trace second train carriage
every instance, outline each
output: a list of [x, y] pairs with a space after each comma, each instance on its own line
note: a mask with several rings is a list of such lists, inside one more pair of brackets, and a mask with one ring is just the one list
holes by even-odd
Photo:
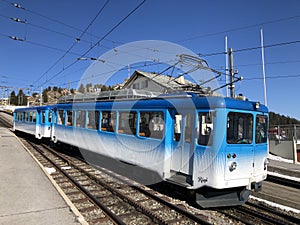
[[15, 109], [14, 114], [14, 123], [13, 130], [28, 133], [33, 135], [37, 138], [39, 139], [44, 138], [50, 138], [51, 136], [52, 118], [52, 106], [38, 106], [40, 107], [35, 107], [19, 108]]
[[155, 99], [107, 101], [88, 103], [57, 104], [53, 109], [54, 113], [52, 140], [75, 145], [82, 149], [106, 156], [148, 169], [160, 175], [162, 179], [196, 191], [196, 200], [202, 207], [207, 207], [242, 204], [247, 200], [251, 190], [260, 191], [261, 183], [267, 176], [267, 157], [268, 153], [267, 134], [268, 111], [266, 107], [255, 102], [219, 97], [200, 97], [194, 94], [185, 94], [183, 95], [170, 95]]

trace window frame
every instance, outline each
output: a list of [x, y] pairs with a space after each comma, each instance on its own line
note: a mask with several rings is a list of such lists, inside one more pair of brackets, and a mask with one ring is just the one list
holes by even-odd
[[[211, 146], [213, 145], [214, 137], [215, 123], [216, 115], [216, 111], [212, 110], [208, 111], [197, 111], [197, 138], [197, 145], [202, 146]], [[202, 125], [206, 125], [206, 127], [207, 128], [203, 129]], [[205, 121], [202, 120], [204, 115], [205, 117]]]
[[[166, 121], [166, 115], [165, 111], [159, 110], [142, 110], [144, 111], [139, 111], [138, 122], [138, 136], [141, 137], [155, 139], [161, 140], [164, 139], [166, 130], [166, 124], [165, 119]], [[155, 121], [151, 121], [156, 117], [150, 117], [145, 119], [149, 121], [141, 121], [146, 117], [143, 117], [143, 114], [147, 114], [161, 115], [160, 119], [162, 119], [162, 123], [156, 123], [154, 124]], [[152, 134], [150, 133], [153, 132]], [[151, 122], [151, 126], [150, 124]], [[162, 126], [162, 130], [161, 128]]]
[[77, 128], [86, 128], [86, 117], [87, 115], [86, 110], [78, 109], [80, 110], [76, 110], [75, 113], [75, 123]]
[[100, 126], [100, 124], [101, 112], [98, 110], [87, 110], [86, 113], [86, 128], [92, 130], [99, 130]]
[[[254, 131], [253, 133], [254, 125], [254, 117], [252, 113], [250, 112], [231, 111], [227, 113], [226, 120], [226, 140], [227, 144], [252, 144], [254, 143], [253, 139]], [[232, 115], [233, 113], [234, 115], [233, 119], [230, 120], [230, 115]], [[232, 126], [233, 126], [232, 131], [232, 133], [229, 132], [231, 127]], [[248, 116], [248, 121], [246, 121], [247, 117], [245, 116]], [[245, 123], [249, 122], [248, 125]], [[242, 135], [242, 137], [239, 136]]]
[[[101, 113], [100, 130], [106, 132], [112, 133], [116, 133], [117, 121], [118, 117], [117, 115], [117, 111], [107, 110], [102, 110]], [[104, 118], [104, 114], [106, 114], [107, 112], [107, 117]], [[106, 121], [104, 125], [104, 119], [107, 119], [107, 123]]]
[[[137, 125], [138, 115], [137, 111], [133, 110], [129, 111], [119, 111], [118, 114], [118, 129], [117, 129], [119, 134], [124, 134], [131, 135], [135, 136], [137, 133]], [[120, 118], [125, 114], [125, 117], [129, 118], [128, 119], [126, 122], [126, 118]], [[122, 126], [123, 122], [123, 120], [125, 119], [125, 126]], [[131, 117], [132, 114], [132, 119]], [[134, 121], [131, 121], [132, 120]]]
[[[268, 116], [263, 114], [256, 114], [255, 120], [256, 118], [255, 127], [255, 143], [258, 144], [266, 144], [268, 140]], [[264, 133], [265, 137], [262, 137], [260, 142], [259, 140], [258, 142], [258, 136], [259, 134], [262, 135], [262, 133], [260, 133], [257, 132], [262, 130], [260, 129], [258, 129], [258, 123], [260, 123], [260, 118], [261, 118], [264, 117], [264, 121], [266, 121], [262, 124], [265, 124], [263, 128], [264, 128]]]

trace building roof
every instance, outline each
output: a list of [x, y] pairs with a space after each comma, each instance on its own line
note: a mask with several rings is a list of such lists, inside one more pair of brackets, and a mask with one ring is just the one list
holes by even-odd
[[125, 88], [137, 79], [138, 76], [141, 76], [149, 78], [149, 80], [151, 80], [161, 86], [167, 89], [176, 90], [181, 89], [187, 86], [187, 85], [192, 86], [193, 86], [193, 83], [184, 79], [182, 80], [185, 81], [180, 83], [178, 78], [175, 78], [170, 76], [153, 73], [142, 71], [136, 70], [130, 78], [125, 83], [123, 88]]

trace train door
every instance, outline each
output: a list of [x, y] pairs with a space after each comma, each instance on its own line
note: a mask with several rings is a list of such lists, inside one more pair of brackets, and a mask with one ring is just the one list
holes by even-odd
[[173, 149], [171, 169], [174, 171], [179, 172], [185, 174], [191, 174], [192, 170], [193, 160], [194, 139], [195, 121], [195, 117], [194, 113], [188, 112], [184, 112], [186, 113], [176, 114], [174, 120], [174, 130], [173, 145]]
[[236, 112], [229, 112], [227, 119], [227, 133], [226, 137], [227, 141], [226, 153], [225, 174], [225, 180], [240, 179], [249, 179], [253, 174], [254, 160], [253, 158], [254, 154], [253, 131], [253, 123], [254, 119], [252, 113]]

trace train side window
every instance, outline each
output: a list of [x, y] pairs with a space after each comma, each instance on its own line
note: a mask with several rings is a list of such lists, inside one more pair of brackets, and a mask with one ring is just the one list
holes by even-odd
[[185, 118], [186, 118], [185, 121], [185, 137], [184, 135], [185, 142], [190, 143], [191, 143], [192, 139], [192, 132], [194, 129], [194, 115], [190, 113], [188, 113]]
[[199, 130], [198, 131], [198, 144], [201, 145], [207, 146], [211, 146], [213, 141], [213, 125], [214, 117], [213, 113], [209, 112], [200, 112], [198, 115]]
[[98, 131], [99, 127], [99, 118], [100, 114], [99, 111], [88, 111], [87, 126], [88, 129], [97, 129]]
[[33, 112], [33, 116], [32, 120], [35, 124], [36, 120], [36, 112]]
[[57, 117], [57, 124], [62, 125], [64, 125], [65, 124], [64, 119], [64, 110], [58, 110]]
[[41, 123], [44, 124], [45, 122], [46, 114], [45, 116], [45, 112], [43, 109], [41, 112]]
[[255, 142], [258, 143], [266, 143], [267, 141], [267, 134], [268, 128], [267, 130], [268, 125], [268, 121], [267, 116], [261, 115], [257, 115], [256, 118], [256, 131]]
[[48, 122], [51, 123], [52, 121], [52, 113], [53, 115], [52, 111], [48, 111]]
[[18, 111], [17, 116], [18, 121], [22, 121], [22, 114], [23, 113], [19, 112]]
[[69, 110], [67, 110], [67, 126], [73, 126], [73, 111]]
[[19, 121], [23, 121], [23, 116], [22, 112], [18, 112], [19, 117]]
[[119, 125], [118, 132], [121, 133], [133, 135], [137, 134], [136, 133], [136, 129], [137, 113], [135, 112], [120, 112], [119, 115]]
[[252, 143], [253, 129], [253, 118], [252, 114], [246, 113], [241, 113], [231, 112], [228, 114], [227, 123], [227, 143], [232, 144], [248, 144]]
[[25, 121], [28, 122], [28, 112], [24, 112], [25, 116]]
[[182, 115], [177, 114], [175, 115], [174, 126], [174, 140], [178, 142], [179, 140], [180, 142], [181, 134], [181, 127], [182, 119]]
[[78, 110], [80, 111], [76, 111], [76, 126], [79, 127], [85, 128], [86, 112], [82, 110]]
[[116, 112], [107, 111], [103, 111], [102, 113], [101, 128], [102, 131], [114, 132], [115, 131], [116, 121]]
[[29, 121], [32, 122], [33, 118], [33, 114], [32, 110], [29, 114]]
[[163, 138], [164, 131], [165, 127], [164, 118], [164, 113], [162, 112], [142, 112], [140, 113], [139, 130], [139, 136], [143, 136], [152, 138], [161, 139]]

